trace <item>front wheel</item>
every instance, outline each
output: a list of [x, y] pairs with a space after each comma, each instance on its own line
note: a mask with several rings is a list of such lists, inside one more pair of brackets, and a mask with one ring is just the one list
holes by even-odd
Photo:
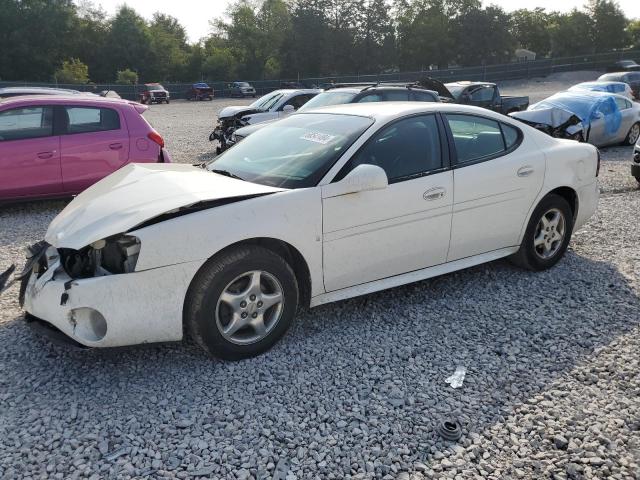
[[194, 279], [185, 300], [184, 319], [188, 330], [196, 342], [211, 355], [227, 360], [238, 360], [258, 355], [270, 349], [286, 332], [292, 323], [298, 306], [299, 290], [293, 270], [285, 260], [273, 251], [257, 246], [246, 246], [233, 249], [209, 260]]
[[624, 142], [625, 145], [629, 145], [631, 146], [635, 145], [638, 140], [640, 137], [640, 122], [638, 122], [633, 125], [632, 126]]
[[567, 201], [561, 196], [554, 194], [549, 194], [541, 201], [532, 214], [519, 250], [510, 258], [514, 263], [524, 268], [535, 271], [541, 271], [552, 267], [564, 256], [572, 235], [573, 223], [573, 213]]

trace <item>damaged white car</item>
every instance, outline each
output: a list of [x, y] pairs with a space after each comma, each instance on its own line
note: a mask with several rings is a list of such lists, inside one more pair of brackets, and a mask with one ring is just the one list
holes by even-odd
[[381, 103], [337, 106], [293, 115], [261, 130], [203, 167], [175, 164], [139, 164], [127, 166], [85, 191], [69, 204], [50, 225], [43, 242], [33, 247], [22, 280], [21, 295], [28, 322], [47, 325], [86, 347], [107, 347], [180, 340], [187, 332], [210, 354], [227, 359], [240, 359], [263, 353], [285, 334], [300, 307], [311, 307], [432, 277], [504, 257], [532, 270], [548, 269], [561, 259], [573, 233], [597, 210], [599, 154], [592, 145], [556, 139], [502, 115], [475, 107], [432, 103]]

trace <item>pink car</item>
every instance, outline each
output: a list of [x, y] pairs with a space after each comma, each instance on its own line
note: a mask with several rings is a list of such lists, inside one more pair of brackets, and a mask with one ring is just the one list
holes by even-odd
[[164, 140], [141, 115], [149, 107], [128, 101], [90, 96], [30, 96], [0, 100], [0, 202], [49, 197], [65, 197], [78, 193], [130, 162], [170, 162], [170, 158], [164, 147]]

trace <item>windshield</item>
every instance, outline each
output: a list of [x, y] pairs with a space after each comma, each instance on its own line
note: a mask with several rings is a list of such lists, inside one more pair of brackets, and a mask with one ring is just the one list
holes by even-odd
[[281, 92], [275, 91], [277, 92], [272, 92], [261, 97], [250, 105], [251, 108], [259, 109], [264, 110], [269, 110], [274, 107], [277, 102], [285, 95]]
[[163, 86], [158, 84], [159, 85], [148, 85], [147, 87], [149, 91], [161, 91], [165, 90]]
[[445, 85], [451, 93], [455, 99], [458, 99], [465, 88], [465, 86], [463, 86], [452, 84], [447, 84]]
[[373, 122], [371, 118], [349, 115], [327, 114], [296, 114], [265, 127], [251, 135], [207, 164], [207, 170], [221, 170], [250, 182], [291, 189], [315, 186], [342, 154]]
[[239, 82], [237, 85], [240, 87], [250, 87], [250, 84], [246, 82]]
[[351, 103], [357, 94], [349, 92], [324, 92], [314, 97], [299, 109], [300, 112], [316, 108], [333, 105], [346, 104]]

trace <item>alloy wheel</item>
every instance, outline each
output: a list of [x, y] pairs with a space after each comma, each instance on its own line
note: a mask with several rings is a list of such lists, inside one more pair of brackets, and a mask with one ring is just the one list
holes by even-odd
[[265, 338], [275, 327], [282, 316], [284, 304], [284, 292], [282, 286], [275, 276], [265, 271], [256, 270], [243, 273], [230, 282], [224, 289], [218, 300], [215, 313], [216, 326], [226, 340], [237, 345], [246, 345], [258, 342]]
[[533, 241], [536, 254], [542, 259], [547, 260], [556, 255], [561, 248], [565, 239], [566, 229], [566, 222], [564, 214], [558, 209], [554, 208], [547, 211], [541, 218], [537, 226]]

